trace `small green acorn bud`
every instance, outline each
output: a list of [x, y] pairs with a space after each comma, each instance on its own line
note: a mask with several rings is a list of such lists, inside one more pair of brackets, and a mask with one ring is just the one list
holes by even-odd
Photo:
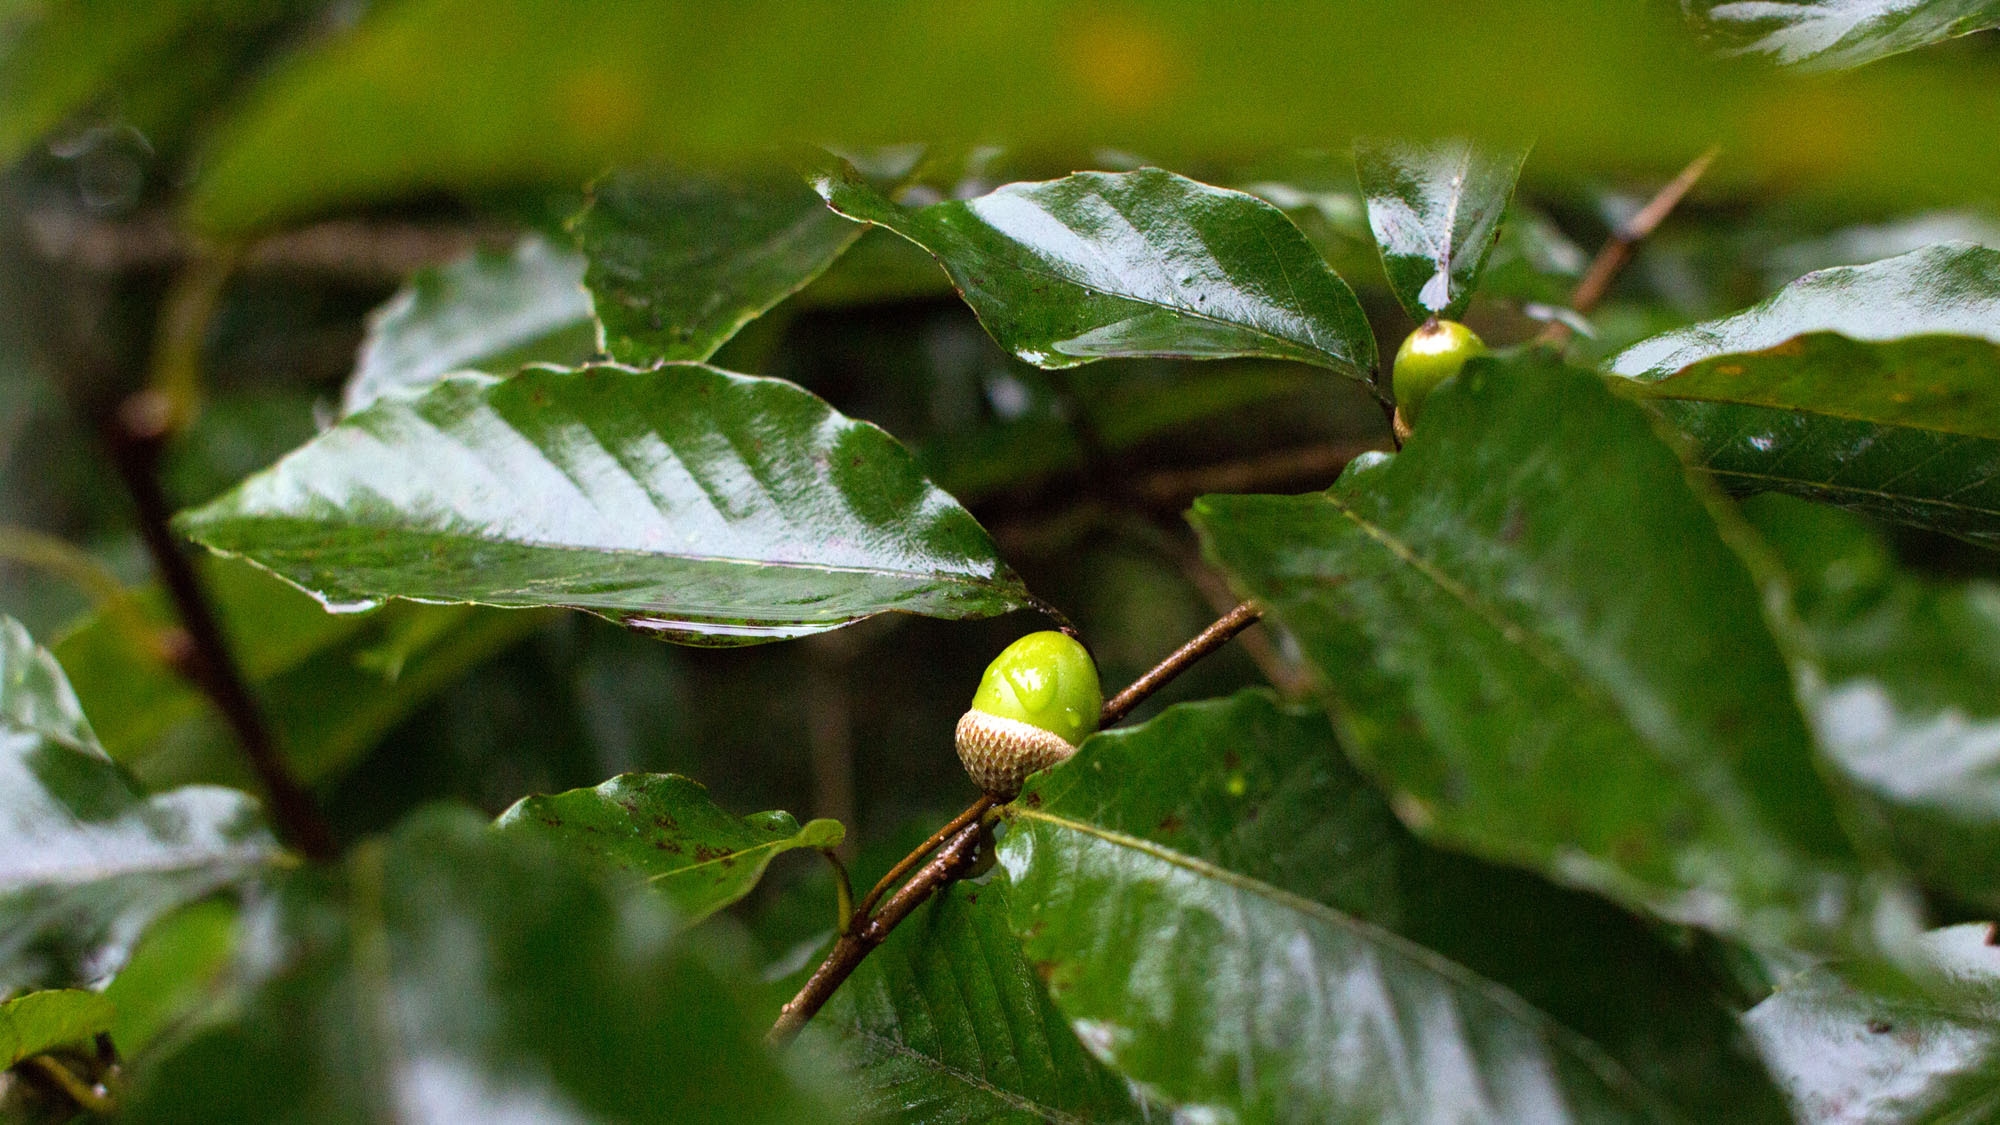
[[1393, 363], [1392, 385], [1399, 412], [1407, 425], [1414, 426], [1423, 402], [1438, 384], [1458, 373], [1468, 359], [1487, 353], [1483, 340], [1462, 323], [1433, 317], [1410, 334], [1399, 348]]
[[1059, 631], [1043, 631], [1019, 638], [999, 654], [985, 670], [971, 706], [956, 726], [956, 747], [963, 766], [978, 786], [1001, 801], [1013, 799], [1028, 775], [1069, 758], [1081, 740], [1097, 729], [1102, 697], [1096, 666], [1082, 643]]

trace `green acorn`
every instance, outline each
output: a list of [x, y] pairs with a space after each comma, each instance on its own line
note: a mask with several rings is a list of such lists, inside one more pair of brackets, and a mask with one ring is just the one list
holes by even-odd
[[1423, 402], [1438, 384], [1458, 373], [1468, 359], [1487, 353], [1483, 340], [1462, 323], [1433, 317], [1411, 333], [1399, 347], [1393, 363], [1392, 382], [1399, 415], [1406, 426], [1414, 426]]
[[1004, 802], [1017, 795], [1027, 775], [1068, 759], [1084, 738], [1097, 729], [1102, 698], [1098, 674], [1091, 656], [1081, 643], [1060, 631], [1042, 631], [1019, 638], [999, 654], [985, 670], [971, 706], [956, 726], [956, 749], [967, 772], [983, 791]]

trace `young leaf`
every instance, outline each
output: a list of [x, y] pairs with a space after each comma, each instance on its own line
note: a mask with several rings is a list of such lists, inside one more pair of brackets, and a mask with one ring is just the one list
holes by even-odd
[[1887, 546], [1852, 515], [1771, 496], [1746, 506], [1759, 528], [1786, 559], [1814, 673], [1804, 696], [1825, 754], [1886, 820], [1896, 855], [1926, 882], [1990, 910], [2000, 910], [2000, 876], [1991, 859], [2000, 853], [2000, 697], [2000, 587], [1986, 580], [1946, 585], [1899, 575]]
[[1769, 946], [1867, 950], [1903, 908], [1858, 862], [1819, 775], [1786, 662], [1765, 623], [1760, 588], [1643, 409], [1617, 397], [1594, 375], [1532, 357], [1476, 361], [1438, 390], [1416, 435], [1389, 463], [1347, 475], [1327, 493], [1293, 497], [1213, 496], [1197, 502], [1193, 517], [1211, 557], [1300, 643], [1343, 727], [1345, 745], [1392, 791], [1405, 820], [1432, 839], [1598, 892], [1632, 907]]
[[21, 988], [90, 982], [117, 969], [148, 922], [183, 903], [198, 899], [263, 867], [276, 848], [259, 821], [254, 801], [240, 791], [190, 786], [146, 799], [98, 745], [59, 666], [14, 620], [0, 615], [0, 995]]
[[740, 328], [816, 278], [867, 229], [838, 217], [794, 173], [724, 176], [674, 169], [612, 172], [593, 186], [589, 207], [572, 225], [590, 264], [585, 279], [595, 300], [604, 351], [620, 362], [643, 366], [666, 360], [706, 360]]
[[1990, 0], [1791, 0], [1785, 3], [1762, 3], [1739, 0], [1696, 0], [1683, 8], [1691, 20], [1731, 54], [1763, 54], [1776, 62], [1815, 71], [1846, 69], [2000, 25], [2000, 4]]
[[907, 209], [890, 201], [847, 166], [817, 175], [813, 184], [836, 212], [891, 229], [935, 255], [994, 338], [1025, 361], [1054, 369], [1114, 357], [1153, 356], [1192, 358], [1255, 356], [1308, 362], [1366, 381], [1377, 363], [1373, 336], [1356, 298], [1282, 212], [1252, 195], [1209, 186], [1153, 168], [1127, 173], [1080, 173], [1055, 181], [1009, 185], [978, 198]]
[[1527, 151], [1525, 147], [1486, 151], [1461, 138], [1423, 144], [1384, 140], [1359, 140], [1355, 146], [1355, 165], [1367, 205], [1369, 221], [1392, 289], [1414, 320], [1423, 321], [1432, 316], [1458, 320], [1470, 303], [1480, 271], [1494, 246]]
[[398, 294], [372, 314], [356, 370], [343, 394], [343, 413], [353, 414], [384, 395], [414, 396], [451, 373], [472, 368], [505, 375], [529, 362], [576, 363], [588, 359], [595, 343], [591, 298], [583, 287], [585, 259], [538, 236], [528, 236], [508, 255], [481, 251], [455, 264], [419, 271]]
[[1925, 993], [1875, 993], [1860, 988], [1832, 968], [1816, 968], [1787, 983], [1746, 1015], [1745, 1022], [1766, 1062], [1789, 1094], [1801, 1125], [1901, 1125], [1912, 1122], [1988, 1122], [2000, 1108], [2000, 949], [1995, 948], [1991, 923], [1953, 926], [1924, 936], [1920, 950], [1933, 978]]
[[366, 842], [338, 871], [295, 871], [246, 924], [248, 993], [238, 1018], [197, 1034], [135, 1073], [127, 1121], [337, 1121], [358, 1122], [498, 1120], [584, 1122], [825, 1122], [836, 1110], [798, 1068], [788, 1069], [762, 1046], [741, 986], [693, 936], [677, 932], [661, 905], [645, 895], [625, 902], [540, 840], [490, 831], [484, 818], [467, 810], [432, 809], [410, 818], [385, 840]]
[[1878, 343], [1860, 342], [1829, 333], [1814, 333], [1766, 349], [1705, 359], [1661, 381], [1632, 385], [1690, 439], [1691, 458], [1734, 492], [1783, 491], [1991, 545], [2000, 545], [2000, 344], [1959, 336], [1919, 336]]
[[819, 819], [800, 826], [790, 813], [774, 811], [737, 819], [716, 805], [699, 782], [674, 774], [622, 774], [592, 788], [524, 798], [495, 820], [497, 829], [541, 836], [594, 861], [635, 874], [673, 903], [686, 922], [696, 922], [742, 898], [757, 885], [772, 857], [797, 848], [830, 848], [839, 845], [845, 832], [838, 821]]
[[1046, 989], [1008, 927], [1009, 886], [1003, 876], [980, 885], [957, 884], [898, 928], [845, 982], [820, 1017], [849, 1041], [865, 1120], [902, 1125], [984, 1125], [989, 1122], [1140, 1122], [1148, 1119], [1119, 1078], [1090, 1056], [1051, 1002]]
[[1096, 1052], [1148, 1092], [1197, 1118], [1328, 1121], [1785, 1121], [1782, 1100], [1761, 1072], [1741, 1064], [1747, 1044], [1727, 1013], [1705, 1001], [1696, 978], [1639, 923], [1592, 898], [1418, 844], [1341, 756], [1325, 714], [1252, 693], [1172, 708], [1143, 726], [1093, 736], [1072, 761], [1033, 781], [1013, 805], [1000, 859], [1013, 879], [1013, 922], [1062, 1009]]
[[179, 517], [179, 527], [214, 550], [250, 558], [337, 608], [386, 599], [581, 608], [687, 644], [752, 644], [820, 632], [889, 610], [952, 618], [985, 617], [1022, 606], [1028, 594], [970, 514], [921, 476], [907, 451], [875, 426], [847, 419], [795, 384], [692, 365], [668, 365], [647, 372], [607, 366], [570, 371], [532, 368], [504, 381], [472, 376], [449, 379], [415, 401], [383, 401], [348, 419], [217, 501]]
[[63, 1047], [88, 1047], [94, 1036], [109, 1029], [115, 1017], [114, 1006], [100, 993], [83, 990], [66, 989], [32, 992], [0, 1004], [0, 1071], [29, 1057]]

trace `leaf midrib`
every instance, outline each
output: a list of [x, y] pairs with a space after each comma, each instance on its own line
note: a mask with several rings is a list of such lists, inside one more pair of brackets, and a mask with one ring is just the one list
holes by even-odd
[[1090, 1119], [1074, 1116], [1028, 1097], [1002, 1088], [979, 1076], [953, 1066], [902, 1041], [858, 1025], [849, 1025], [849, 1033], [881, 1048], [909, 1059], [939, 1074], [985, 1093], [1022, 1111], [1035, 1114], [1053, 1125], [1089, 1125]]
[[1009, 818], [1034, 820], [1139, 853], [1202, 878], [1211, 879], [1285, 909], [1342, 928], [1376, 948], [1495, 1005], [1514, 1018], [1541, 1030], [1545, 1042], [1595, 1073], [1607, 1086], [1630, 1097], [1634, 1105], [1656, 1113], [1665, 1111], [1656, 1097], [1615, 1059], [1578, 1032], [1527, 1002], [1509, 989], [1432, 950], [1379, 925], [1275, 885], [1135, 836], [1016, 803], [1007, 807]]
[[800, 832], [777, 840], [767, 841], [705, 860], [646, 876], [645, 882], [654, 883], [704, 868], [738, 860], [766, 852], [772, 853], [807, 846], [798, 842], [803, 833], [803, 826]]
[[[359, 530], [375, 530], [479, 545], [516, 547], [530, 550], [602, 556], [606, 555], [720, 565], [802, 570], [831, 573], [847, 573], [892, 578], [933, 578], [971, 585], [1010, 586], [1003, 575], [985, 577], [961, 571], [928, 571], [784, 560], [769, 560], [658, 551], [624, 547], [595, 547], [532, 541], [503, 537], [482, 537], [396, 525], [383, 527], [355, 524], [346, 526]], [[205, 539], [201, 541], [215, 551], [262, 566], [259, 557], [308, 553], [323, 558], [328, 550], [322, 545], [295, 547], [263, 548], [254, 556], [249, 549], [215, 546]], [[215, 523], [245, 523], [312, 522], [293, 516], [242, 515], [218, 519]]]

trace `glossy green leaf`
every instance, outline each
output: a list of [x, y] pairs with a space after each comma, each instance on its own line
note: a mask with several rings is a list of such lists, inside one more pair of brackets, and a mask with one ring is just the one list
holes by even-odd
[[2000, 26], [2000, 4], [1990, 0], [1788, 0], [1778, 3], [1749, 0], [1696, 0], [1683, 9], [1700, 29], [1730, 53], [1762, 55], [1778, 63], [1810, 70], [1834, 70], [1855, 67], [1899, 53], [1920, 49], [1955, 37]]
[[252, 984], [239, 1016], [203, 1032], [136, 1074], [124, 1121], [282, 1121], [825, 1122], [836, 1112], [797, 1066], [790, 1069], [761, 1045], [761, 1022], [748, 1011], [742, 985], [696, 936], [677, 932], [662, 905], [646, 896], [624, 901], [540, 840], [490, 830], [484, 818], [465, 810], [433, 809], [407, 820], [391, 837], [362, 845], [338, 871], [296, 871], [246, 922], [239, 965]]
[[818, 174], [814, 184], [837, 212], [894, 230], [934, 254], [994, 338], [1025, 361], [1057, 369], [1111, 357], [1152, 356], [1195, 358], [1250, 356], [1297, 360], [1367, 380], [1376, 362], [1374, 338], [1356, 298], [1282, 212], [1252, 195], [1208, 186], [1156, 169], [1114, 174], [1081, 173], [1050, 182], [1008, 185], [981, 197], [909, 209], [891, 202], [848, 166]]
[[1705, 359], [1665, 379], [1632, 385], [1689, 438], [1691, 458], [1735, 493], [1782, 491], [1855, 509], [1881, 518], [1927, 527], [1988, 545], [2000, 545], [2000, 344], [1961, 336], [1918, 336], [1872, 344], [1829, 333], [1814, 333], [1761, 350]]
[[844, 983], [820, 1018], [849, 1042], [865, 1120], [903, 1125], [983, 1125], [990, 1122], [1138, 1122], [1148, 1119], [1120, 1079], [1085, 1051], [1008, 927], [1008, 884], [1003, 876], [979, 885], [959, 883], [900, 926]]
[[12, 618], [0, 617], [0, 994], [20, 988], [90, 982], [117, 969], [148, 922], [184, 902], [198, 899], [265, 866], [276, 851], [251, 799], [240, 791], [192, 786], [145, 798], [97, 744], [60, 667]]
[[0, 1004], [0, 1070], [29, 1057], [62, 1047], [89, 1047], [94, 1036], [109, 1029], [114, 1019], [114, 1006], [103, 994], [84, 990], [67, 989], [31, 992]]
[[1795, 607], [1815, 671], [1805, 695], [1809, 713], [1826, 754], [1887, 823], [1896, 853], [1920, 878], [1991, 911], [2000, 906], [2000, 695], [2000, 585], [1985, 580], [1948, 584], [1923, 581], [1898, 572], [1886, 545], [1856, 518], [1832, 509], [1768, 496], [1747, 506], [1758, 527], [1784, 557], [1793, 578]]
[[688, 922], [698, 921], [742, 898], [756, 886], [772, 858], [797, 848], [830, 849], [842, 841], [845, 829], [835, 820], [818, 819], [801, 826], [789, 812], [773, 811], [737, 818], [717, 806], [700, 783], [675, 774], [621, 774], [593, 788], [523, 798], [499, 817], [495, 825], [503, 830], [538, 835], [592, 861], [634, 874], [668, 899]]
[[1326, 716], [1317, 709], [1279, 706], [1263, 691], [1172, 708], [1142, 726], [1095, 735], [1070, 762], [1034, 780], [1014, 805], [999, 854], [1013, 880], [1012, 919], [1058, 1003], [1094, 1051], [1148, 1091], [1197, 1119], [1331, 1121], [1785, 1121], [1782, 1101], [1765, 1076], [1742, 1063], [1748, 1048], [1729, 1014], [1705, 1000], [1695, 977], [1640, 923], [1591, 897], [1417, 843], [1341, 756]]
[[[256, 691], [294, 775], [309, 784], [331, 779], [358, 760], [387, 730], [463, 672], [547, 622], [545, 617], [459, 606], [439, 607], [399, 604], [368, 615], [336, 615], [262, 570], [236, 560], [207, 558], [199, 570], [246, 680]], [[115, 616], [97, 613], [72, 627], [54, 647], [105, 750], [150, 790], [192, 783], [253, 784], [234, 735], [206, 697], [171, 664], [160, 643], [175, 623], [161, 590], [147, 586], [133, 597], [142, 619], [159, 631], [136, 635]]]
[[1621, 352], [1605, 365], [1612, 373], [1654, 383], [1709, 358], [1770, 349], [1808, 333], [1833, 332], [1855, 340], [1884, 341], [1919, 335], [1975, 336], [2000, 344], [2000, 251], [1968, 243], [1948, 241], [1866, 265], [1829, 268], [1809, 273], [1742, 313], [1654, 336]]
[[689, 644], [745, 644], [807, 635], [890, 610], [953, 618], [990, 616], [1024, 605], [1026, 592], [971, 515], [922, 477], [906, 450], [878, 428], [845, 418], [796, 385], [693, 365], [669, 365], [646, 372], [607, 366], [570, 371], [532, 368], [504, 381], [472, 376], [449, 379], [415, 401], [382, 401], [343, 422], [220, 500], [178, 518], [183, 531], [217, 551], [245, 556], [339, 608], [395, 597], [427, 602], [579, 608]]
[[706, 360], [741, 327], [816, 278], [867, 229], [838, 217], [792, 172], [727, 176], [675, 169], [614, 172], [594, 184], [588, 209], [572, 223], [590, 265], [585, 279], [595, 300], [604, 350], [617, 361], [643, 366], [666, 360]]
[[1342, 725], [1345, 746], [1394, 793], [1404, 820], [1435, 841], [1543, 873], [1675, 921], [1716, 929], [1767, 946], [1868, 949], [1907, 906], [1862, 870], [1822, 783], [1785, 660], [1764, 621], [1761, 591], [1712, 510], [1645, 413], [1588, 373], [1530, 357], [1476, 360], [1433, 393], [1415, 437], [1387, 463], [1348, 473], [1327, 493], [1293, 497], [1213, 496], [1197, 502], [1193, 517], [1210, 557], [1300, 643]]
[[343, 412], [357, 412], [384, 395], [415, 396], [452, 372], [471, 368], [504, 375], [529, 362], [578, 363], [589, 358], [595, 347], [591, 297], [584, 287], [585, 258], [537, 236], [528, 236], [508, 255], [481, 250], [457, 263], [419, 271], [399, 293], [371, 315], [358, 365], [343, 394]]
[[1991, 924], [1954, 926], [1925, 935], [1920, 952], [1931, 977], [1928, 993], [1884, 994], [1861, 989], [1833, 969], [1815, 969], [1783, 984], [1775, 994], [1748, 1013], [1745, 1022], [1767, 1064], [1789, 1093], [1801, 1125], [1893, 1125], [1989, 1122], [2000, 1112], [2000, 950], [1994, 946]]
[[1470, 303], [1480, 273], [1498, 237], [1527, 148], [1485, 149], [1463, 139], [1422, 143], [1370, 139], [1355, 143], [1355, 162], [1371, 228], [1393, 291], [1415, 321], [1434, 316], [1458, 320]]

